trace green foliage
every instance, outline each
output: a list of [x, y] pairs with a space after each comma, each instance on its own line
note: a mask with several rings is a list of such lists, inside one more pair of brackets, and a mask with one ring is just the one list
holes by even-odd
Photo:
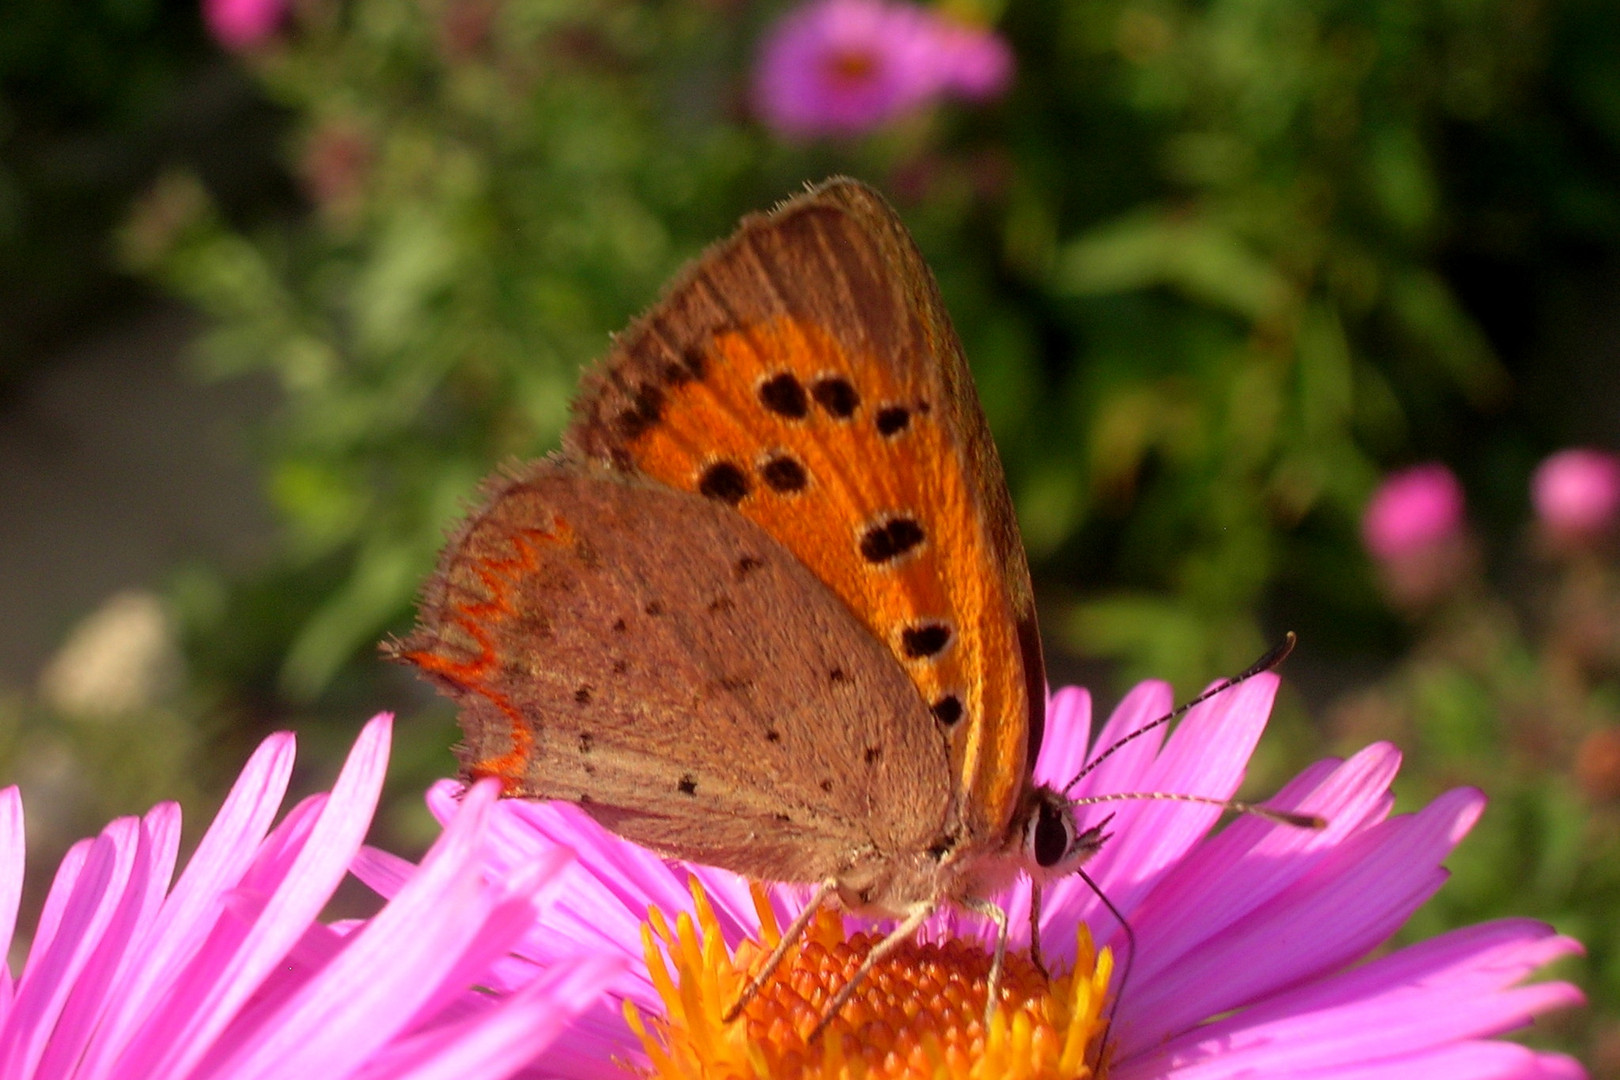
[[746, 115], [750, 53], [773, 10], [716, 6], [454, 0], [419, 5], [363, 0], [305, 10], [285, 43], [253, 59], [267, 91], [294, 116], [294, 166], [315, 206], [308, 220], [243, 235], [162, 184], [131, 227], [133, 256], [217, 318], [207, 354], [215, 372], [273, 371], [288, 398], [269, 487], [289, 526], [285, 555], [295, 565], [345, 568], [288, 642], [279, 680], [294, 698], [313, 696], [389, 627], [398, 627], [446, 522], [493, 462], [554, 446], [577, 371], [683, 260], [728, 230], [734, 219], [832, 171], [855, 172], [892, 192], [936, 268], [980, 379], [1036, 557], [1047, 576], [1087, 585], [1086, 600], [1050, 616], [1068, 646], [1190, 684], [1241, 663], [1264, 642], [1256, 620], [1283, 569], [1291, 530], [1315, 517], [1349, 550], [1349, 527], [1384, 458], [1502, 398], [1508, 375], [1443, 273], [1448, 241], [1473, 208], [1448, 203], [1447, 132], [1509, 126], [1545, 71], [1556, 12], [1526, 25], [1514, 5], [1298, 2], [1011, 4], [1001, 21], [1021, 64], [1013, 94], [995, 107], [919, 117], [846, 144], [780, 145]]

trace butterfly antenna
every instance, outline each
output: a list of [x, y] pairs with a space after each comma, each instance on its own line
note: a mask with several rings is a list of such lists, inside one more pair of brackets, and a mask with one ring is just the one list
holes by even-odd
[[1099, 1066], [1108, 1051], [1109, 1040], [1115, 1020], [1119, 1013], [1137, 950], [1137, 939], [1131, 924], [1090, 875], [1082, 868], [1077, 868], [1075, 872], [1094, 893], [1119, 924], [1125, 937], [1125, 957], [1120, 969], [1120, 977], [1114, 995], [1113, 1006], [1109, 1013], [1098, 1044]]
[[1096, 769], [1099, 765], [1132, 741], [1149, 732], [1170, 723], [1201, 703], [1257, 675], [1275, 668], [1285, 660], [1293, 650], [1297, 641], [1296, 633], [1289, 631], [1283, 640], [1239, 674], [1222, 680], [1200, 694], [1169, 712], [1123, 736], [1082, 767], [1078, 773], [1062, 788], [1065, 797], [1075, 784]]
[[1226, 810], [1300, 828], [1324, 829], [1327, 821], [1319, 815], [1281, 810], [1245, 802], [1191, 794], [1168, 792], [1135, 792], [1131, 793], [1110, 793], [1073, 799], [1071, 806], [1095, 805], [1108, 802], [1154, 800], [1201, 804], [1219, 807]]

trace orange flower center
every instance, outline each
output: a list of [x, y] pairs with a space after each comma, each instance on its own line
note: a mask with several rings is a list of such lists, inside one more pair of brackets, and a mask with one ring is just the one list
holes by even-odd
[[1047, 981], [1024, 954], [1008, 955], [997, 1007], [986, 1029], [985, 1015], [990, 956], [975, 939], [904, 943], [877, 964], [846, 1006], [812, 1039], [827, 1002], [848, 980], [883, 935], [863, 932], [845, 937], [841, 915], [824, 908], [757, 996], [730, 1025], [720, 1019], [780, 938], [780, 930], [762, 890], [753, 889], [764, 942], [743, 944], [734, 956], [726, 949], [707, 897], [694, 882], [698, 920], [682, 914], [673, 930], [657, 909], [642, 930], [649, 971], [665, 1007], [664, 1018], [646, 1020], [628, 1003], [625, 1012], [651, 1060], [650, 1076], [660, 1079], [733, 1078], [792, 1080], [875, 1080], [921, 1078], [1097, 1080], [1106, 1072], [1099, 1042], [1106, 1024], [1101, 1015], [1112, 965], [1109, 952], [1095, 953], [1085, 926], [1080, 927], [1075, 970]]

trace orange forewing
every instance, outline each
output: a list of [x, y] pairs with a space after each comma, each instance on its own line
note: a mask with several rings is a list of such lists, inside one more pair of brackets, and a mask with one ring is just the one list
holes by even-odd
[[1014, 809], [1041, 733], [1044, 679], [1027, 570], [1000, 467], [958, 345], [928, 271], [891, 211], [868, 188], [838, 181], [745, 224], [735, 237], [707, 253], [661, 303], [626, 333], [586, 383], [566, 443], [573, 451], [647, 474], [668, 485], [721, 498], [771, 533], [835, 593], [874, 635], [889, 646], [948, 733], [962, 824], [972, 836], [998, 837]]

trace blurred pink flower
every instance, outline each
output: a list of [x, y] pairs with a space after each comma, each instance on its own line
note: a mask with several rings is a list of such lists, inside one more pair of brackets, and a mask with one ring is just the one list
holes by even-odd
[[1549, 456], [1536, 470], [1531, 483], [1533, 505], [1541, 522], [1556, 533], [1567, 535], [1590, 535], [1600, 533], [1613, 525], [1620, 510], [1620, 459], [1613, 454], [1591, 449], [1570, 449]]
[[1014, 67], [1012, 51], [1003, 39], [990, 32], [963, 24], [942, 20], [936, 31], [938, 37], [939, 69], [944, 86], [947, 90], [970, 100], [986, 100], [1000, 95], [1008, 86]]
[[1363, 543], [1373, 556], [1383, 561], [1396, 560], [1420, 554], [1457, 535], [1463, 524], [1464, 498], [1461, 486], [1452, 472], [1443, 464], [1431, 463], [1410, 468], [1387, 478], [1369, 501], [1362, 520]]
[[883, 0], [812, 0], [781, 18], [762, 45], [756, 76], [755, 99], [761, 116], [769, 126], [789, 137], [859, 134], [947, 94], [982, 100], [1004, 91], [1012, 70], [1012, 55], [1005, 43], [991, 32], [947, 19], [931, 10], [908, 3]]
[[[161, 803], [141, 819], [123, 818], [68, 851], [47, 896], [19, 979], [0, 968], [0, 1076], [107, 1080], [292, 1078], [505, 1077], [532, 1061], [593, 1001], [622, 964], [600, 955], [558, 966], [517, 994], [497, 1000], [471, 989], [534, 923], [568, 856], [542, 860], [496, 883], [481, 880], [496, 792], [493, 786], [474, 787], [454, 812], [442, 836], [385, 907], [370, 920], [327, 926], [316, 919], [349, 868], [373, 817], [388, 756], [392, 718], [382, 714], [363, 730], [331, 792], [305, 799], [271, 829], [293, 768], [292, 735], [272, 735], [253, 755], [179, 878], [170, 888], [180, 837], [179, 807]], [[14, 786], [0, 793], [0, 957], [11, 943], [21, 892], [25, 849], [21, 801]]]
[[208, 29], [220, 44], [232, 50], [251, 50], [267, 42], [278, 28], [286, 12], [286, 0], [203, 0], [203, 16]]

